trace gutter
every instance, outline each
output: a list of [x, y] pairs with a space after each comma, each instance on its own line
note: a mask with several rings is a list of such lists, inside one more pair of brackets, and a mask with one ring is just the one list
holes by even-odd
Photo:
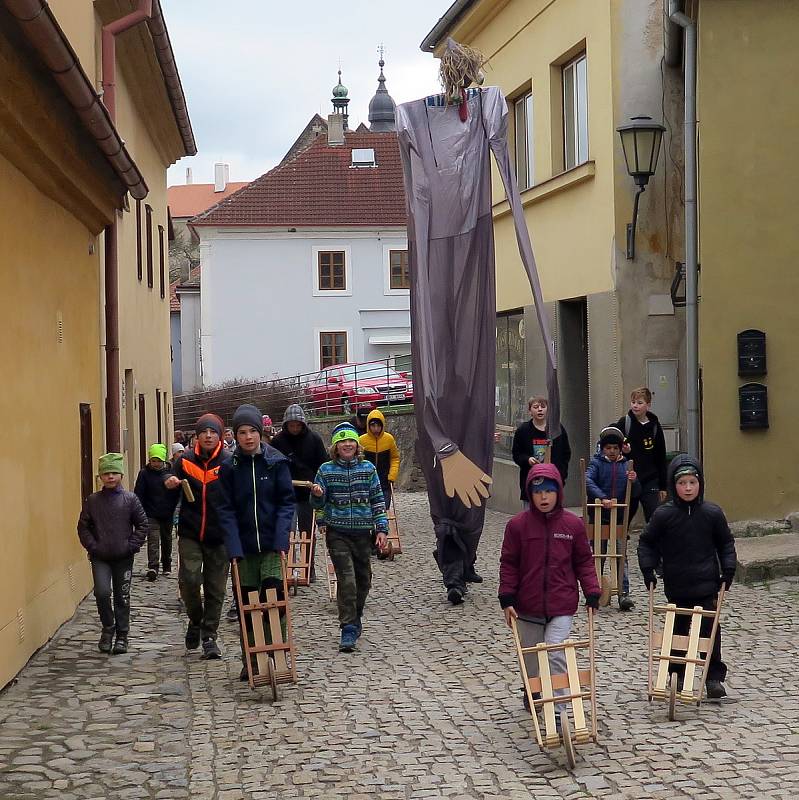
[[420, 49], [424, 52], [434, 52], [436, 46], [469, 8], [477, 2], [477, 0], [456, 0], [453, 3], [423, 40], [420, 45]]
[[111, 116], [100, 100], [68, 40], [44, 0], [3, 0], [10, 14], [16, 18], [26, 38], [50, 72], [66, 98], [126, 189], [136, 199], [144, 199], [149, 192], [143, 176], [127, 151], [124, 142], [115, 127]]
[[[666, 65], [672, 68], [676, 68], [681, 65], [682, 57], [682, 31], [679, 25], [670, 18], [670, 12], [671, 0], [663, 0], [664, 12], [663, 16], [664, 32], [664, 60]], [[674, 10], [678, 12], [682, 11], [683, 2], [679, 2]]]

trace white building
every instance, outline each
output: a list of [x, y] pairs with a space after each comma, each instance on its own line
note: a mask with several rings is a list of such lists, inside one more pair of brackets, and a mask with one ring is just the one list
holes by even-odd
[[332, 364], [394, 358], [400, 368], [407, 369], [410, 350], [410, 331], [405, 197], [397, 138], [387, 114], [394, 106], [384, 87], [382, 68], [378, 93], [370, 108], [371, 131], [362, 125], [353, 133], [346, 128], [347, 91], [340, 81], [334, 90], [335, 113], [329, 116], [327, 132], [317, 136], [308, 147], [190, 222], [200, 238], [200, 331], [202, 382], [205, 387], [235, 378], [255, 378], [304, 374]]

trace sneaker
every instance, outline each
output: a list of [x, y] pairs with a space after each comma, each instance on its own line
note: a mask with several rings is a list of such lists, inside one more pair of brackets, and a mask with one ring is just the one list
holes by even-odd
[[211, 660], [221, 659], [222, 656], [221, 651], [216, 641], [212, 638], [205, 638], [202, 643], [202, 653], [201, 658]]
[[113, 640], [114, 638], [115, 628], [111, 627], [112, 628], [103, 628], [98, 644], [98, 648], [100, 652], [107, 653], [111, 652]]
[[628, 594], [623, 594], [619, 596], [619, 609], [624, 612], [632, 610], [635, 606], [635, 604], [629, 596]]
[[149, 568], [146, 573], [146, 579], [150, 582], [156, 581], [158, 573], [156, 569]]
[[195, 650], [200, 646], [201, 634], [200, 627], [190, 623], [188, 626], [185, 637], [185, 645], [187, 650]]
[[465, 571], [464, 578], [467, 583], [483, 583], [483, 577], [476, 572], [473, 566]]
[[128, 639], [127, 634], [117, 634], [115, 642], [112, 650], [112, 654], [116, 655], [128, 653]]
[[239, 613], [237, 608], [235, 605], [231, 605], [226, 614], [226, 620], [230, 622], [239, 622]]
[[164, 576], [171, 575], [171, 565], [164, 564], [162, 568], [162, 573]]
[[464, 599], [464, 593], [459, 587], [453, 587], [448, 590], [447, 597], [448, 601], [453, 605], [459, 605], [463, 603]]
[[718, 680], [706, 680], [706, 694], [709, 699], [718, 699], [728, 696], [722, 682]]
[[354, 650], [358, 634], [358, 629], [356, 625], [352, 624], [342, 626], [341, 631], [341, 637], [339, 647], [339, 652], [351, 652]]

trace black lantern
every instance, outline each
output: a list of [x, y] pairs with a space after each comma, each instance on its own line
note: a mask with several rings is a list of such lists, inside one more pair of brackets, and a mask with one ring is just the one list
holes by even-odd
[[635, 235], [640, 194], [644, 191], [651, 176], [655, 173], [665, 127], [653, 121], [649, 116], [635, 116], [628, 124], [618, 127], [628, 173], [633, 177], [637, 188], [634, 202], [632, 223], [627, 225], [627, 259], [635, 259]]

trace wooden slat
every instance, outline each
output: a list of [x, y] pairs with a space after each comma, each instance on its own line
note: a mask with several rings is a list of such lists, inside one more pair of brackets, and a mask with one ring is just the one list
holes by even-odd
[[567, 663], [567, 675], [570, 695], [575, 696], [572, 705], [574, 724], [576, 730], [581, 731], [586, 729], [585, 713], [582, 696], [577, 697], [576, 695], [581, 695], [581, 682], [574, 647], [565, 651]]
[[[550, 675], [553, 690], [557, 690], [570, 688], [569, 675], [567, 674]], [[578, 670], [578, 678], [581, 686], [590, 686], [591, 676], [589, 670], [585, 669], [583, 670]], [[541, 693], [541, 681], [539, 677], [530, 677], [528, 680], [531, 692]]]
[[[686, 635], [672, 635], [672, 649], [687, 652], [689, 645], [689, 637]], [[709, 649], [709, 637], [700, 637], [698, 640], [698, 653], [707, 653]], [[662, 633], [656, 632], [653, 637], [653, 643], [655, 647], [659, 647], [662, 639]]]
[[[280, 614], [277, 607], [269, 608], [268, 617], [272, 644], [283, 643], [283, 636], [280, 621]], [[274, 663], [278, 675], [289, 672], [288, 664], [284, 650], [276, 650], [274, 656]], [[275, 589], [266, 589], [266, 596], [267, 603], [277, 603], [277, 595]]]
[[[253, 638], [256, 646], [260, 647], [266, 644], [265, 638], [263, 614], [261, 610], [251, 610], [250, 615], [251, 624], [253, 631]], [[268, 655], [264, 652], [258, 652], [256, 656], [257, 672], [259, 676], [266, 676], [268, 673]], [[251, 605], [259, 605], [259, 593], [256, 591], [251, 591], [247, 594]]]
[[586, 648], [590, 646], [589, 640], [573, 640], [567, 639], [560, 643], [556, 644], [548, 644], [543, 642], [538, 644], [527, 647], [521, 647], [520, 652], [524, 654], [546, 650], [550, 651], [565, 650], [572, 647], [577, 648]]
[[[545, 650], [539, 650], [537, 654], [538, 658], [539, 674], [541, 682], [541, 694], [543, 700], [552, 700], [554, 697], [548, 654]], [[544, 703], [544, 717], [546, 737], [550, 739], [553, 735], [557, 735], [555, 717], [555, 708], [553, 703]]]
[[654, 688], [665, 692], [669, 673], [668, 669], [672, 646], [672, 641], [675, 617], [674, 606], [667, 606], [665, 623], [661, 643], [660, 658]]
[[654, 606], [654, 610], [660, 612], [666, 612], [672, 610], [677, 614], [685, 616], [691, 616], [696, 613], [697, 614], [701, 613], [701, 616], [711, 618], [716, 617], [716, 612], [711, 610], [706, 610], [702, 609], [701, 612], [695, 609], [699, 607], [689, 609], [675, 606], [671, 604], [663, 606]]

